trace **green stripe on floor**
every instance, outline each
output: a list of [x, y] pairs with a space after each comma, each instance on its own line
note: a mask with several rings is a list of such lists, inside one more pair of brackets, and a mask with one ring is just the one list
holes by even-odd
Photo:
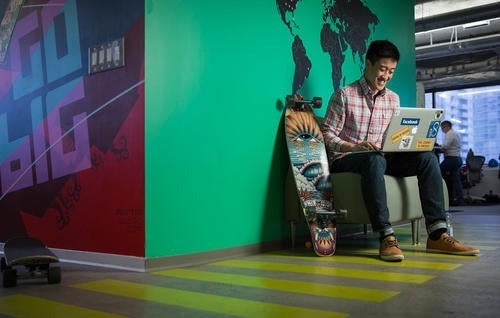
[[299, 259], [305, 259], [315, 261], [320, 261], [336, 263], [347, 263], [371, 265], [405, 268], [418, 268], [423, 269], [446, 270], [453, 270], [463, 265], [461, 264], [449, 263], [441, 262], [421, 261], [405, 260], [401, 262], [385, 262], [372, 257], [354, 256], [346, 256], [336, 255], [332, 257], [316, 257], [313, 255], [295, 255], [294, 253], [286, 252], [273, 252], [265, 255], [279, 256], [280, 258]]
[[328, 297], [333, 297], [374, 302], [382, 302], [398, 294], [400, 292], [375, 289], [351, 287], [339, 285], [332, 285], [280, 279], [267, 278], [263, 277], [242, 275], [182, 269], [174, 269], [155, 272], [152, 274], [188, 279], [203, 281], [229, 284], [234, 285], [275, 290], [294, 293]]
[[396, 282], [422, 284], [432, 279], [436, 276], [428, 275], [390, 272], [369, 270], [353, 269], [330, 267], [325, 267], [312, 265], [299, 265], [287, 263], [278, 263], [240, 260], [229, 260], [209, 264], [219, 266], [245, 268], [264, 270], [290, 272], [312, 274], [330, 276], [336, 276], [352, 278]]
[[492, 244], [496, 246], [498, 246], [499, 242], [498, 240], [467, 240], [467, 243], [475, 246], [476, 245], [487, 244]]
[[332, 312], [293, 306], [289, 306], [216, 295], [175, 289], [150, 285], [108, 279], [74, 285], [73, 287], [102, 293], [160, 303], [170, 305], [183, 307], [241, 317], [298, 317], [308, 318], [317, 316], [326, 318], [330, 317], [335, 318], [349, 316], [344, 313]]
[[[479, 259], [479, 256], [469, 256], [439, 253], [428, 252], [424, 247], [423, 249], [418, 247], [410, 248], [412, 247], [405, 248], [403, 245], [403, 254], [408, 255], [420, 256], [432, 258], [453, 259], [464, 261], [475, 261]], [[368, 254], [378, 254], [378, 249], [361, 249], [356, 251], [357, 253]]]
[[0, 297], [0, 314], [7, 315], [13, 317], [20, 317], [24, 318], [29, 317], [52, 317], [56, 318], [61, 317], [82, 318], [86, 318], [90, 317], [95, 318], [112, 318], [125, 317], [119, 315], [107, 313], [76, 306], [25, 295], [17, 295], [4, 296]]

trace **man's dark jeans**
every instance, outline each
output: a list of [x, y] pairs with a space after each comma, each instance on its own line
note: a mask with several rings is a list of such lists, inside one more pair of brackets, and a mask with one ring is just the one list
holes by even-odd
[[393, 230], [389, 220], [389, 213], [387, 205], [387, 195], [385, 185], [384, 174], [400, 177], [416, 175], [418, 180], [420, 199], [428, 233], [442, 228], [446, 228], [444, 207], [443, 186], [440, 168], [435, 153], [429, 152], [387, 153], [383, 155], [377, 152], [355, 152], [335, 160], [331, 168], [331, 172], [355, 172], [361, 175], [361, 185], [364, 199], [372, 226], [374, 232], [379, 232], [383, 236], [392, 234]]
[[455, 200], [459, 201], [463, 201], [463, 189], [461, 181], [460, 170], [461, 165], [462, 166], [463, 162], [460, 157], [446, 156], [442, 162], [441, 161], [440, 168], [443, 176], [449, 185], [450, 192], [449, 194], [451, 202]]

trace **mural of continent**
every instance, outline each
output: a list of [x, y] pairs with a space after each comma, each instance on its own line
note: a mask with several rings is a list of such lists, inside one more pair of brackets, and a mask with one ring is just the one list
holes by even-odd
[[[321, 49], [330, 56], [332, 86], [334, 91], [345, 85], [345, 77], [342, 73], [342, 67], [346, 59], [346, 53], [350, 50], [353, 59], [363, 60], [366, 53], [368, 40], [375, 27], [379, 22], [378, 17], [360, 0], [322, 0], [323, 14], [322, 18], [323, 26], [319, 32]], [[300, 21], [295, 20], [296, 10], [300, 10], [300, 0], [276, 0], [281, 19], [293, 36], [292, 53], [295, 69], [292, 86], [292, 93], [297, 93], [303, 86], [314, 64], [307, 55], [307, 50], [301, 38], [299, 25]], [[360, 72], [365, 65], [360, 63]]]

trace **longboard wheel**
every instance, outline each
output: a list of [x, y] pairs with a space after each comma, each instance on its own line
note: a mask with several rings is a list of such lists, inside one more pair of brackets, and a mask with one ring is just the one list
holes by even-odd
[[6, 288], [11, 287], [15, 287], [17, 284], [17, 273], [15, 269], [10, 268], [6, 268], [3, 272], [3, 287]]
[[47, 276], [49, 285], [50, 284], [57, 284], [61, 282], [61, 271], [60, 267], [50, 267], [49, 266]]

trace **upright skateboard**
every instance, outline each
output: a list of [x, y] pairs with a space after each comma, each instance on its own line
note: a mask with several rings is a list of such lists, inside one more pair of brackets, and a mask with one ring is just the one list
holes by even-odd
[[[59, 261], [58, 257], [51, 251], [38, 239], [30, 237], [19, 237], [7, 241], [4, 246], [4, 257], [1, 258], [1, 269], [3, 280], [3, 287], [12, 287], [17, 285], [17, 279], [47, 278], [49, 284], [56, 284], [61, 282], [61, 274], [60, 267], [50, 265]], [[24, 267], [25, 271], [18, 273], [18, 267]]]
[[335, 213], [332, 203], [332, 193], [328, 161], [322, 133], [315, 117], [312, 107], [319, 108], [323, 102], [318, 96], [311, 100], [303, 100], [300, 95], [288, 95], [286, 99], [286, 106], [284, 122], [287, 145], [293, 176], [303, 212], [310, 231], [312, 245], [316, 254], [320, 256], [330, 256], [335, 253], [336, 245], [336, 228]]

